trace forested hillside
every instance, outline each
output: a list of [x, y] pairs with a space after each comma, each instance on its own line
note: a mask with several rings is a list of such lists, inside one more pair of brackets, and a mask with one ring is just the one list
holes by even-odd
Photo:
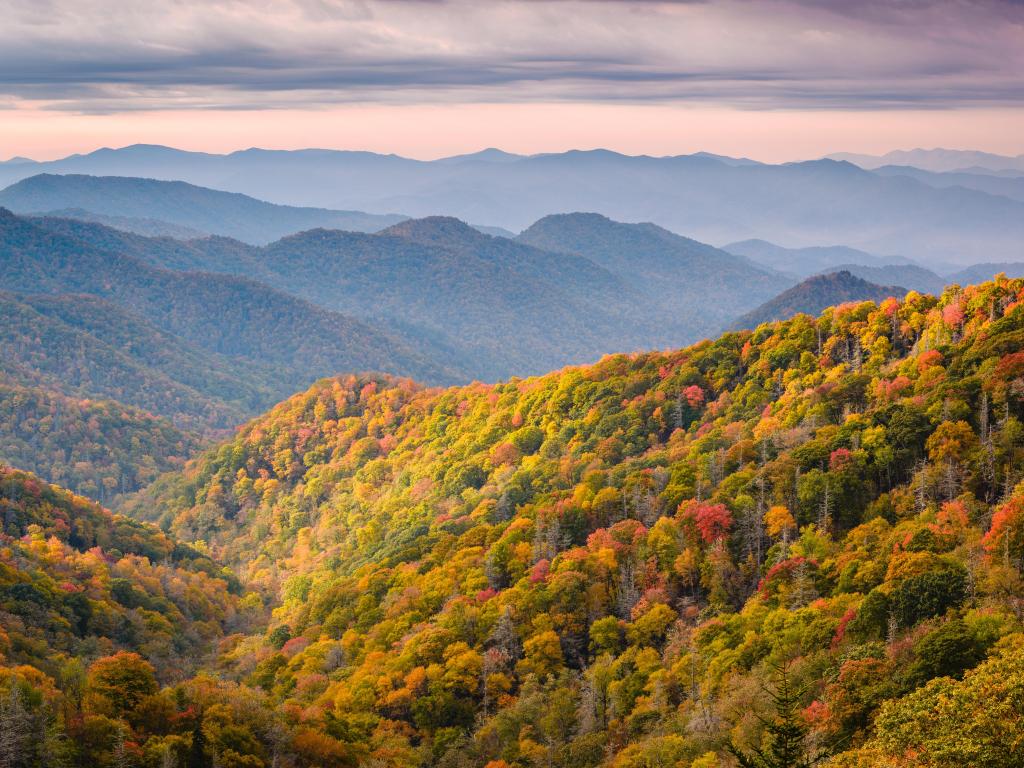
[[[149, 238], [93, 223], [48, 217], [30, 219], [37, 229], [160, 271], [162, 284], [171, 285], [162, 269], [179, 273], [176, 285], [191, 286], [196, 271], [220, 273], [213, 284], [229, 295], [209, 297], [235, 314], [264, 304], [289, 317], [269, 335], [274, 341], [289, 342], [281, 333], [294, 323], [295, 308], [282, 301], [280, 291], [364, 325], [370, 325], [416, 349], [445, 372], [428, 373], [425, 361], [419, 361], [420, 373], [399, 360], [397, 350], [387, 359], [318, 373], [375, 368], [393, 373], [412, 373], [433, 383], [477, 379], [492, 381], [514, 375], [538, 374], [571, 363], [592, 362], [607, 353], [679, 346], [720, 331], [741, 314], [790, 286], [794, 281], [725, 252], [649, 225], [622, 224], [591, 213], [546, 217], [517, 239], [490, 236], [450, 216], [409, 220], [374, 234], [325, 229], [306, 230], [259, 248], [223, 236], [182, 241], [167, 237]], [[159, 323], [163, 313], [148, 296], [139, 309]], [[188, 338], [195, 342], [214, 332], [188, 326]], [[50, 290], [48, 280], [33, 279], [32, 290]], [[82, 289], [109, 295], [110, 288], [93, 288], [87, 280]], [[197, 315], [190, 307], [174, 314]], [[362, 356], [374, 360], [371, 346]], [[310, 382], [294, 382], [293, 390]]]
[[81, 239], [47, 229], [38, 222], [20, 218], [0, 209], [0, 262], [5, 270], [5, 289], [13, 292], [59, 294], [82, 293], [100, 297], [163, 331], [211, 354], [227, 356], [244, 364], [269, 366], [276, 374], [275, 388], [294, 388], [320, 375], [347, 370], [387, 370], [437, 381], [453, 380], [454, 374], [436, 359], [445, 357], [441, 351], [429, 357], [421, 349], [356, 319], [320, 308], [261, 283], [235, 276], [159, 269], [121, 251], [106, 250]]
[[274, 374], [270, 367], [209, 352], [163, 331], [132, 312], [103, 299], [85, 295], [29, 295], [0, 293], [0, 344], [2, 373], [10, 380], [24, 385], [44, 387], [70, 396], [111, 399], [164, 416], [186, 430], [222, 430], [234, 426], [274, 398]]
[[890, 285], [880, 285], [872, 283], [845, 270], [815, 275], [784, 291], [777, 296], [738, 318], [732, 328], [753, 328], [763, 323], [787, 319], [799, 313], [817, 314], [828, 307], [850, 302], [879, 301], [906, 293], [906, 288]]
[[7, 384], [0, 375], [0, 463], [29, 471], [79, 494], [107, 503], [116, 495], [134, 491], [152, 482], [161, 473], [180, 468], [201, 444], [196, 435], [176, 428], [167, 420], [115, 401], [71, 398], [47, 389]]
[[646, 305], [641, 293], [631, 290], [620, 277], [582, 256], [562, 256], [505, 238], [488, 236], [453, 218], [436, 217], [402, 223], [374, 235], [324, 230], [305, 231], [267, 246], [260, 255], [261, 269], [274, 274], [274, 283], [321, 306], [355, 315], [451, 350], [462, 368], [473, 377], [491, 381], [517, 373], [537, 373], [575, 361], [592, 361], [615, 349], [632, 349], [665, 344], [672, 335], [667, 316]]
[[[134, 501], [131, 510], [206, 548], [279, 603], [263, 633], [225, 647], [220, 669], [274, 701], [287, 728], [319, 731], [344, 760], [384, 765], [651, 766], [810, 765], [816, 756], [842, 766], [1004, 766], [1017, 764], [1024, 734], [1021, 571], [1024, 554], [1024, 356], [1024, 280], [1001, 280], [944, 294], [850, 304], [662, 354], [622, 355], [537, 378], [440, 390], [382, 377], [328, 379], [283, 404]], [[269, 757], [253, 744], [251, 765], [270, 765]]]
[[[153, 527], [109, 513], [95, 504], [26, 473], [0, 465], [0, 761], [15, 767], [160, 765], [164, 755], [187, 754], [190, 745], [201, 745], [202, 736], [182, 744], [182, 738], [147, 744], [148, 756], [132, 738], [157, 724], [191, 736], [200, 705], [229, 700], [231, 688], [204, 678], [190, 678], [227, 634], [244, 630], [262, 614], [258, 600], [242, 601], [240, 582], [198, 550], [176, 542]], [[177, 684], [177, 699], [160, 693], [160, 686]]]

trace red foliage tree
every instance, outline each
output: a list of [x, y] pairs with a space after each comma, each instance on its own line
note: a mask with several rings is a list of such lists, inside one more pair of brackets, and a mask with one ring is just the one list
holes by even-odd
[[679, 511], [682, 519], [694, 525], [705, 543], [712, 543], [725, 537], [734, 522], [731, 513], [723, 503], [713, 504], [694, 501], [689, 501], [682, 504]]

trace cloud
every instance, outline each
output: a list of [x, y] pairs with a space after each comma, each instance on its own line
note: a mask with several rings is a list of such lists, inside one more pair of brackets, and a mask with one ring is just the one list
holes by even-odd
[[7, 0], [5, 22], [0, 28], [0, 100], [86, 113], [190, 108], [195, 109], [311, 108], [339, 103], [554, 102], [695, 102], [755, 109], [817, 109], [956, 108], [1024, 104], [1024, 3], [990, 0], [817, 1], [805, 0], [512, 0], [482, 3], [469, 0], [223, 0], [152, 0], [146, 3], [104, 0]]

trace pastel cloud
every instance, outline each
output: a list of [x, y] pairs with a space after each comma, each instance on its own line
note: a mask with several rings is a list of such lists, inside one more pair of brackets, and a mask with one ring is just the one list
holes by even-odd
[[536, 102], [605, 103], [692, 103], [744, 109], [852, 110], [1020, 107], [1024, 102], [1024, 4], [1007, 0], [905, 0], [901, 2], [800, 2], [796, 0], [710, 0], [706, 2], [629, 2], [625, 0], [482, 2], [466, 0], [302, 0], [203, 2], [192, 0], [155, 0], [145, 3], [86, 0], [9, 0], [0, 34], [0, 105], [97, 114], [144, 110], [219, 109], [298, 109], [357, 103], [387, 104]]

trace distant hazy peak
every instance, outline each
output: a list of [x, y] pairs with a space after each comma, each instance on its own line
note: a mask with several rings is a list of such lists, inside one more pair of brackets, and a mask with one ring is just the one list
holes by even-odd
[[445, 247], [475, 245], [488, 239], [490, 235], [485, 234], [457, 218], [448, 216], [430, 216], [423, 218], [406, 220], [382, 230], [379, 234], [401, 237], [423, 244]]
[[936, 172], [956, 171], [971, 167], [977, 167], [995, 171], [1006, 170], [1024, 170], [1024, 155], [1008, 156], [978, 151], [939, 148], [929, 149], [918, 148], [910, 150], [895, 150], [882, 155], [877, 155], [850, 153], [836, 153], [828, 156], [829, 160], [846, 160], [870, 171], [888, 165], [908, 166]]
[[506, 162], [514, 162], [523, 159], [528, 156], [518, 154], [510, 153], [500, 149], [491, 147], [472, 153], [461, 154], [443, 158], [435, 161], [441, 163], [454, 163], [478, 161], [499, 163]]

